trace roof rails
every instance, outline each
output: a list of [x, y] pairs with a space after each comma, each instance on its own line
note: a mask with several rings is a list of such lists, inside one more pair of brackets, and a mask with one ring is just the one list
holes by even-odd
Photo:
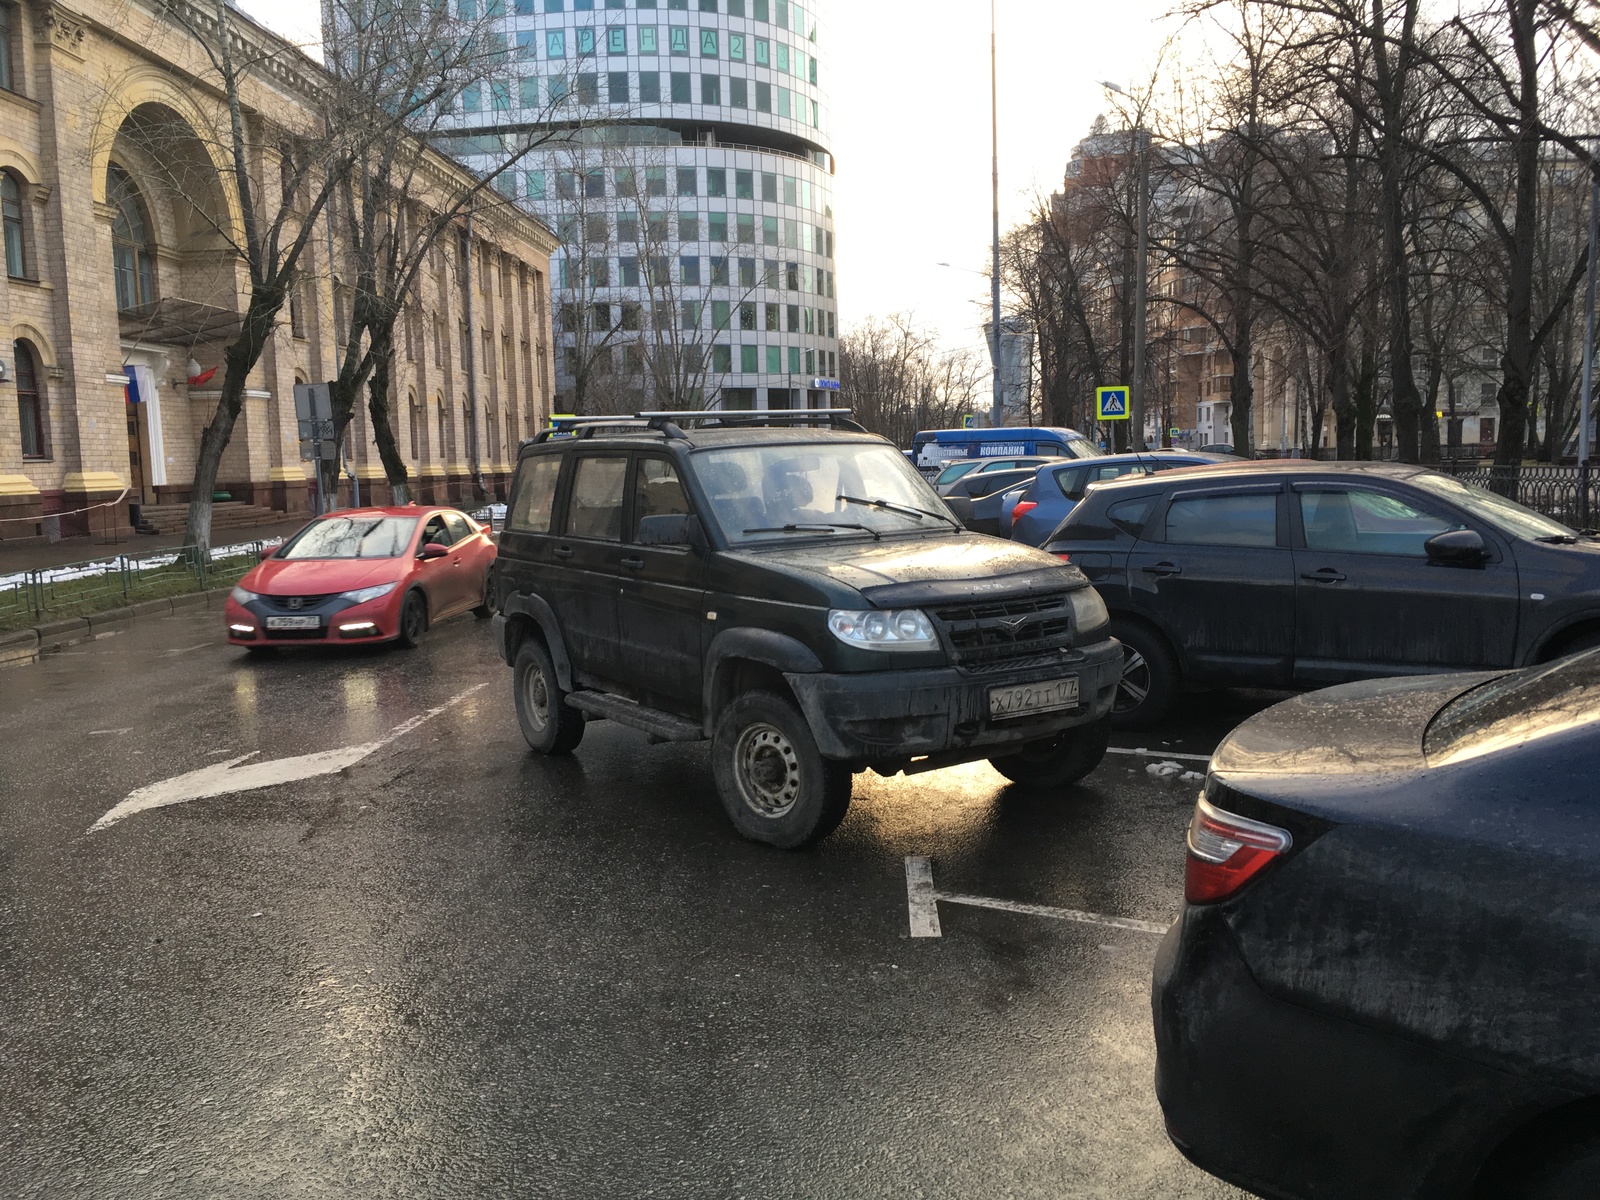
[[813, 424], [824, 422], [831, 428], [864, 433], [869, 431], [850, 417], [851, 409], [834, 408], [830, 409], [666, 411], [642, 412], [633, 415], [565, 416], [552, 418], [552, 426], [538, 432], [530, 441], [536, 444], [558, 437], [592, 437], [599, 429], [619, 429], [629, 432], [655, 432], [671, 439], [686, 439], [684, 427], [741, 427], [782, 424]]

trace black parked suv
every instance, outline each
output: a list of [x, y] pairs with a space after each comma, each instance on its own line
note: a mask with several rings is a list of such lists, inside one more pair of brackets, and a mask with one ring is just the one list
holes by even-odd
[[1580, 534], [1507, 499], [1422, 467], [1391, 464], [1282, 462], [1172, 470], [1155, 476], [1095, 485], [1043, 547], [1080, 567], [1110, 606], [1113, 633], [1124, 645], [1128, 665], [1113, 716], [1117, 723], [1143, 727], [1159, 720], [1183, 686], [1309, 687], [1373, 677], [1524, 666], [1600, 645], [1600, 539]]
[[578, 745], [588, 720], [609, 719], [643, 730], [655, 741], [710, 740], [717, 787], [730, 819], [744, 836], [786, 848], [824, 838], [846, 815], [853, 771], [914, 772], [982, 758], [1021, 784], [1063, 788], [1089, 773], [1104, 755], [1123, 651], [1107, 633], [1106, 609], [1080, 572], [1037, 550], [967, 532], [894, 446], [833, 412], [757, 414], [681, 413], [571, 421], [523, 446], [495, 569], [496, 629], [502, 658], [514, 668], [514, 698], [524, 737], [540, 753], [565, 754]]

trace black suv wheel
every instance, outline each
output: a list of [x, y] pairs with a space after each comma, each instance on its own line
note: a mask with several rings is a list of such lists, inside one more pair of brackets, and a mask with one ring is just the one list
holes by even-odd
[[1029, 787], [1054, 788], [1070, 786], [1091, 773], [1103, 759], [1108, 746], [1111, 721], [1109, 717], [1093, 723], [1069, 729], [1047, 740], [1027, 744], [1018, 752], [988, 760], [995, 769], [1015, 783]]
[[586, 723], [583, 713], [565, 704], [567, 694], [561, 688], [549, 652], [538, 638], [530, 636], [520, 645], [514, 666], [514, 693], [517, 716], [523, 736], [531, 748], [546, 755], [562, 755], [570, 753], [582, 740]]
[[747, 838], [789, 850], [817, 842], [838, 827], [849, 807], [852, 775], [846, 765], [823, 759], [803, 715], [788, 700], [771, 692], [757, 691], [740, 695], [726, 707], [717, 720], [712, 745], [713, 770], [722, 803], [733, 825]]

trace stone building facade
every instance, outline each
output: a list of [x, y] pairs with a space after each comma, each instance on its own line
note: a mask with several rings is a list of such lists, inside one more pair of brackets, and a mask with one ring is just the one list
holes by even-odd
[[[247, 267], [224, 233], [242, 224], [225, 141], [207, 132], [226, 128], [226, 99], [192, 30], [215, 18], [210, 3], [83, 0], [71, 7], [38, 0], [0, 0], [0, 198], [6, 267], [0, 282], [0, 540], [129, 528], [130, 507], [186, 503], [201, 431], [215, 413], [223, 352], [237, 330], [249, 286]], [[558, 241], [541, 223], [490, 192], [435, 248], [400, 326], [391, 403], [395, 432], [419, 499], [443, 501], [504, 492], [519, 441], [541, 426], [552, 408], [550, 257]], [[297, 286], [256, 369], [218, 477], [218, 492], [292, 513], [307, 511], [313, 471], [302, 459], [293, 385], [328, 379], [336, 370], [341, 302], [337, 221], [313, 240]], [[257, 188], [274, 188], [280, 123], [313, 113], [321, 67], [242, 15], [233, 13], [235, 44], [269, 64], [247, 76], [242, 99]], [[345, 454], [365, 500], [389, 498], [364, 407], [352, 426]], [[471, 180], [461, 166], [439, 155], [428, 160], [443, 194], [461, 195]]]

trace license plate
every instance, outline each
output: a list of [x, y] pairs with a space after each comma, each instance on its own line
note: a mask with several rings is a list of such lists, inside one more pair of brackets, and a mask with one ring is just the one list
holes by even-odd
[[991, 718], [1005, 718], [1076, 707], [1079, 699], [1079, 681], [1076, 676], [1061, 679], [993, 688], [989, 692], [989, 706]]
[[270, 630], [296, 630], [319, 629], [321, 625], [321, 618], [317, 616], [268, 616], [266, 620], [266, 627]]

